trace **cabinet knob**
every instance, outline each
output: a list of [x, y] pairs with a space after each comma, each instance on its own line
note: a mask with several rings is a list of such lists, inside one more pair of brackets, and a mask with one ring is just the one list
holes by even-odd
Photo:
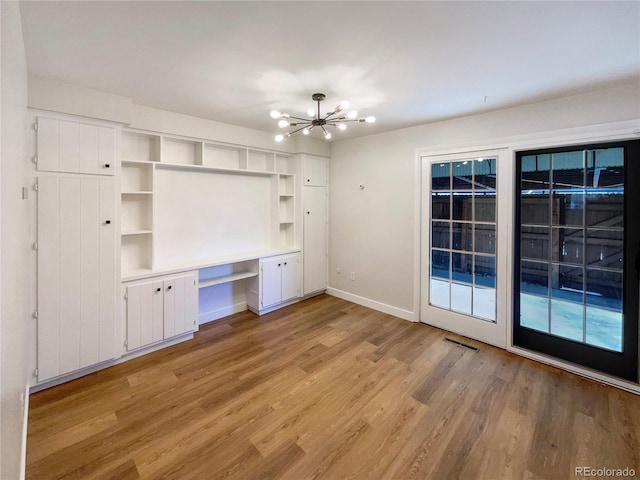
[[279, 263], [278, 266], [279, 267], [282, 265]]
[[111, 223], [111, 221], [110, 220], [106, 220], [105, 223], [106, 225], [110, 225]]
[[104, 164], [104, 168], [110, 168], [110, 164]]
[[284, 262], [285, 267], [287, 264], [287, 262]]
[[157, 287], [156, 290], [156, 292], [161, 292], [161, 288], [159, 287]]
[[308, 216], [310, 213], [310, 211], [309, 211], [306, 212]]
[[309, 177], [306, 181], [309, 182], [310, 182], [310, 181]]
[[167, 288], [167, 290], [171, 290], [172, 289], [172, 285], [169, 285]]

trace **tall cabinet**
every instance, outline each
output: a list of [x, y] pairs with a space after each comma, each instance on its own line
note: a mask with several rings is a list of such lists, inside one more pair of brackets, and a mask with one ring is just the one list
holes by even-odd
[[47, 118], [38, 118], [36, 167], [37, 171], [37, 315], [38, 322], [37, 373], [38, 381], [44, 381], [117, 357], [117, 314], [116, 307], [117, 285], [117, 247], [116, 188], [113, 174], [116, 158], [115, 149], [116, 129], [108, 127]]
[[328, 260], [328, 158], [304, 155], [302, 156], [303, 184], [302, 193], [303, 213], [303, 294], [307, 295], [326, 290], [328, 274], [327, 270]]

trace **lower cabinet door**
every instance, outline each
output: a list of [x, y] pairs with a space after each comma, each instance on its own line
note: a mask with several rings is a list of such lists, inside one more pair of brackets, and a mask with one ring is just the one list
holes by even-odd
[[197, 276], [192, 273], [187, 275], [173, 278], [164, 281], [164, 338], [169, 338], [178, 335], [196, 330], [197, 326], [197, 303], [198, 299], [197, 290]]
[[300, 289], [299, 262], [299, 254], [285, 256], [282, 260], [281, 291], [282, 301], [286, 301], [298, 297]]
[[127, 350], [130, 351], [160, 341], [164, 338], [163, 327], [163, 281], [156, 281], [127, 287]]
[[278, 303], [281, 302], [282, 297], [281, 288], [281, 279], [282, 265], [283, 261], [281, 257], [272, 257], [262, 260], [261, 261], [261, 303], [260, 307], [265, 308]]

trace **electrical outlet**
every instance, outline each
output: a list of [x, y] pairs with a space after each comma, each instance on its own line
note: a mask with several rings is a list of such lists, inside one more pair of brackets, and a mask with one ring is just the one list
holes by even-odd
[[350, 279], [351, 281], [355, 281], [356, 279], [356, 273], [355, 271], [351, 271], [350, 274]]
[[341, 274], [341, 269], [342, 268], [338, 267], [336, 269], [336, 274]]

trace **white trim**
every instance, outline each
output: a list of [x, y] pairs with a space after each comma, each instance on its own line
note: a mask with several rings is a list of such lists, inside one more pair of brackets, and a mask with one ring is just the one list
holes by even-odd
[[406, 320], [413, 322], [417, 322], [415, 313], [408, 310], [403, 309], [379, 302], [331, 287], [327, 287], [326, 294], [333, 296], [385, 313]]
[[24, 480], [26, 477], [26, 462], [27, 442], [28, 424], [29, 402], [30, 398], [29, 391], [29, 385], [27, 384], [25, 388], [23, 403], [23, 416], [22, 437], [21, 441], [20, 464], [20, 480]]
[[623, 389], [632, 393], [640, 394], [640, 385], [632, 382], [605, 375], [569, 362], [563, 361], [527, 350], [510, 344], [506, 350], [511, 353], [545, 364], [553, 366], [558, 368], [601, 383]]

